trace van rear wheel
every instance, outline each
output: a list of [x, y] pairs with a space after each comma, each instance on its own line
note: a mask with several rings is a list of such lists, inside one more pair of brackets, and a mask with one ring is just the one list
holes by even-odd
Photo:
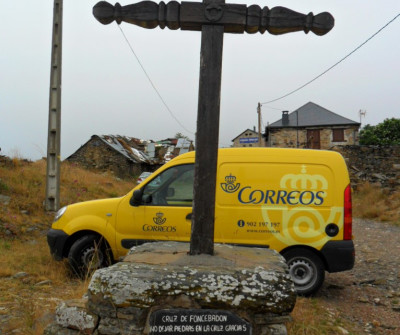
[[108, 266], [111, 262], [110, 254], [107, 250], [106, 245], [102, 239], [95, 235], [85, 235], [74, 242], [69, 251], [68, 258], [69, 263], [72, 270], [78, 277], [83, 278], [90, 276], [93, 271], [102, 267]]
[[310, 250], [304, 249], [292, 249], [282, 254], [285, 258], [289, 269], [289, 273], [294, 283], [295, 288], [298, 295], [308, 296], [318, 291], [324, 281], [325, 275], [325, 271], [323, 262], [315, 253]]

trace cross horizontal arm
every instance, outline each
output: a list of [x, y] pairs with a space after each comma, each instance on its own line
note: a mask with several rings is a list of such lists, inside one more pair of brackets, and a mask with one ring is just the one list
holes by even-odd
[[93, 14], [98, 21], [103, 24], [109, 24], [116, 21], [119, 25], [122, 21], [150, 29], [160, 26], [163, 30], [166, 26], [170, 29], [195, 30], [200, 31], [203, 25], [224, 25], [224, 32], [231, 33], [261, 33], [268, 32], [275, 35], [299, 31], [307, 33], [311, 31], [317, 35], [325, 35], [334, 27], [334, 18], [330, 13], [324, 12], [314, 16], [312, 12], [307, 15], [299, 13], [284, 7], [275, 7], [271, 9], [267, 7], [262, 8], [257, 5], [247, 5], [215, 3], [183, 2], [171, 1], [167, 4], [162, 1], [158, 4], [151, 1], [144, 1], [122, 7], [118, 2], [113, 6], [105, 1], [101, 1], [93, 7]]

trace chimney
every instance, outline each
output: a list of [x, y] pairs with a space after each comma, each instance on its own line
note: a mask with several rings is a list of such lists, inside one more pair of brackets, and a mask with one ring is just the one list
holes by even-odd
[[288, 126], [289, 124], [289, 111], [283, 111], [282, 114], [282, 125], [284, 126]]

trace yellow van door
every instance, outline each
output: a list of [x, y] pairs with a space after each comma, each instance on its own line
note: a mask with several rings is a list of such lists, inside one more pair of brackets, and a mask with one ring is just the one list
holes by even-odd
[[122, 200], [118, 210], [116, 222], [115, 227], [115, 238], [116, 252], [115, 256], [118, 258], [126, 254], [127, 250], [134, 246], [140, 245], [146, 241], [143, 236], [143, 227], [145, 208], [144, 206], [132, 206], [130, 203], [131, 194]]
[[145, 210], [145, 221], [143, 227], [144, 238], [154, 240], [163, 240], [186, 241], [190, 239], [191, 223], [191, 208], [186, 207], [164, 206], [147, 206]]
[[193, 195], [193, 188], [194, 168], [194, 164], [185, 164], [172, 167], [164, 171], [153, 180], [144, 186], [143, 191], [143, 201], [145, 205], [144, 217], [143, 234], [145, 239], [186, 241], [190, 239], [191, 227], [191, 219]]

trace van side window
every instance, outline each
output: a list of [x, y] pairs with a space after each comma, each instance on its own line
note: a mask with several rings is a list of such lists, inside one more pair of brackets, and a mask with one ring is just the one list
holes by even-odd
[[163, 172], [145, 186], [143, 190], [143, 200], [146, 205], [161, 206], [192, 206], [193, 196], [194, 166], [193, 164], [183, 165], [175, 166]]

